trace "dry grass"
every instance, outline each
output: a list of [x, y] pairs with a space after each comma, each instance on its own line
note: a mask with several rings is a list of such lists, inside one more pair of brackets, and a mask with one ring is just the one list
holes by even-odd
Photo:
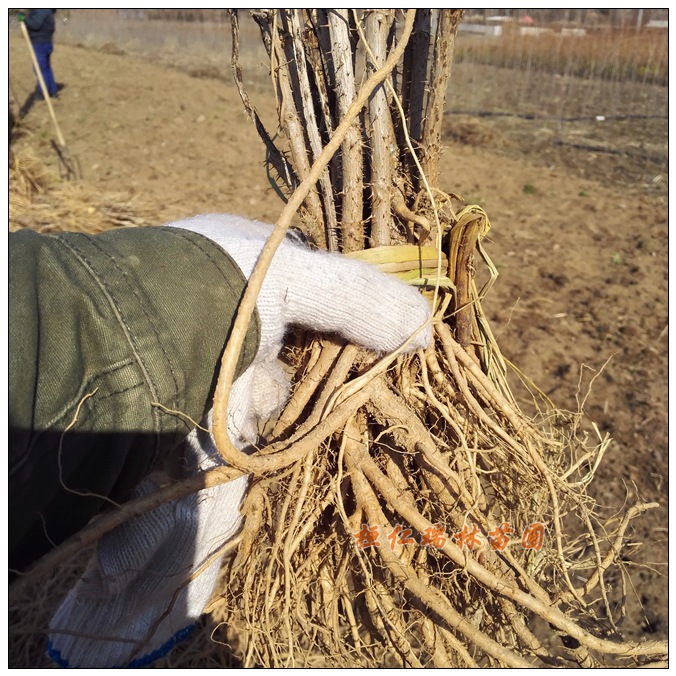
[[28, 152], [11, 153], [9, 171], [9, 231], [30, 228], [44, 233], [60, 231], [70, 231], [96, 233], [115, 227], [154, 225], [152, 209], [137, 198], [131, 199], [127, 196], [104, 194], [79, 182], [62, 181], [58, 174], [46, 168], [42, 162]]
[[457, 63], [465, 62], [521, 70], [526, 68], [535, 72], [578, 77], [593, 80], [633, 81], [668, 85], [669, 70], [668, 55], [668, 31], [654, 31], [616, 30], [605, 29], [591, 31], [584, 37], [564, 37], [559, 34], [551, 33], [535, 36], [522, 36], [515, 32], [507, 32], [502, 37], [489, 39], [464, 36], [459, 40], [455, 58]]

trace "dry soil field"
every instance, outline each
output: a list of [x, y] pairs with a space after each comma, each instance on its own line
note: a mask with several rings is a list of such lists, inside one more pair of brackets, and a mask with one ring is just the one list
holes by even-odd
[[[623, 630], [627, 639], [667, 637], [668, 441], [667, 371], [668, 363], [668, 194], [653, 181], [618, 186], [611, 183], [600, 158], [589, 152], [577, 156], [584, 173], [569, 163], [557, 163], [550, 153], [522, 149], [488, 121], [449, 117], [441, 187], [485, 207], [493, 226], [487, 248], [501, 275], [483, 304], [503, 352], [563, 409], [575, 411], [585, 396], [584, 412], [613, 440], [592, 490], [607, 514], [636, 501], [657, 501], [661, 506], [635, 521], [631, 538], [643, 545], [627, 549], [624, 564], [631, 577]], [[53, 61], [57, 80], [65, 85], [54, 107], [71, 154], [80, 162], [83, 185], [117, 195], [120, 201], [142, 204], [156, 224], [202, 212], [232, 212], [274, 222], [282, 206], [265, 178], [263, 149], [229, 79], [228, 54], [203, 69], [191, 64], [161, 62], [124, 53], [115, 46], [95, 50], [57, 44]], [[49, 140], [55, 137], [44, 102], [27, 106], [13, 148], [16, 154], [30, 152], [52, 167], [58, 166]], [[30, 63], [20, 36], [9, 36], [10, 105], [20, 109], [34, 87]], [[40, 667], [44, 645], [38, 624], [48, 617], [49, 607], [36, 613], [36, 633], [10, 667]], [[252, 89], [254, 100], [268, 122], [274, 118], [274, 102], [263, 81]], [[62, 589], [52, 580], [53, 604]], [[171, 664], [180, 666], [180, 651]]]

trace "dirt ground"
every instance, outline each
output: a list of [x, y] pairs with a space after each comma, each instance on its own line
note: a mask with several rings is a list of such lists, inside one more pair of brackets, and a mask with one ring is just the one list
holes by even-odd
[[[587, 178], [548, 156], [527, 152], [501, 140], [500, 132], [488, 122], [450, 119], [440, 187], [484, 206], [493, 224], [487, 249], [501, 275], [483, 304], [504, 354], [562, 408], [574, 412], [594, 381], [583, 408], [602, 434], [608, 433], [614, 440], [596, 477], [595, 496], [608, 515], [639, 500], [661, 504], [634, 522], [633, 538], [643, 546], [627, 550], [625, 564], [632, 577], [623, 629], [627, 639], [668, 637], [667, 589], [668, 491], [668, 194], [651, 186], [615, 187], [603, 174], [593, 177], [596, 158], [591, 152], [581, 156]], [[274, 222], [282, 206], [266, 179], [262, 145], [247, 118], [225, 65], [222, 78], [196, 77], [185, 71], [120, 53], [114, 48], [96, 51], [58, 45], [53, 59], [57, 80], [65, 85], [54, 107], [71, 155], [78, 160], [85, 184], [149, 206], [158, 223], [203, 212], [231, 212]], [[26, 107], [14, 148], [18, 152], [29, 150], [55, 169], [58, 162], [49, 141], [55, 137], [44, 101]], [[11, 37], [9, 47], [10, 103], [16, 110], [25, 104], [35, 84], [23, 42]], [[253, 90], [253, 99], [269, 123], [274, 112], [274, 101], [261, 85]]]

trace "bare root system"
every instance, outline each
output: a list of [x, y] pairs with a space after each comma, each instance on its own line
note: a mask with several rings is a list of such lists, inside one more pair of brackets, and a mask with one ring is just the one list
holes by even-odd
[[[277, 436], [261, 453], [283, 448], [303, 451], [286, 468], [257, 480], [245, 507], [248, 517], [241, 538], [247, 543], [225, 569], [221, 590], [211, 607], [214, 620], [236, 629], [245, 666], [512, 666], [641, 665], [665, 658], [666, 643], [623, 641], [614, 624], [620, 613], [617, 590], [608, 590], [604, 576], [609, 567], [618, 565], [629, 520], [655, 504], [639, 504], [609, 523], [601, 523], [586, 489], [609, 440], [603, 438], [592, 448], [574, 426], [561, 425], [556, 410], [545, 411], [536, 422], [525, 417], [467, 355], [438, 316], [435, 346], [412, 357], [402, 358], [339, 405], [332, 414], [341, 424], [322, 431], [320, 440], [308, 431], [324, 418], [325, 384], [345, 380], [345, 354], [350, 365], [347, 381], [374, 368], [365, 354], [328, 343], [314, 343], [310, 356], [323, 378], [305, 376], [309, 355], [298, 356], [301, 377], [287, 412], [272, 432]], [[545, 640], [530, 628], [538, 624], [551, 627]], [[291, 422], [290, 409], [299, 413]]]

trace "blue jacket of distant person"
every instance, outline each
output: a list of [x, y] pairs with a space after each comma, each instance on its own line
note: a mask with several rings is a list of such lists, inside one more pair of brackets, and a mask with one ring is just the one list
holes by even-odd
[[25, 24], [33, 44], [47, 44], [52, 43], [55, 30], [55, 21], [56, 9], [31, 9], [26, 16]]

